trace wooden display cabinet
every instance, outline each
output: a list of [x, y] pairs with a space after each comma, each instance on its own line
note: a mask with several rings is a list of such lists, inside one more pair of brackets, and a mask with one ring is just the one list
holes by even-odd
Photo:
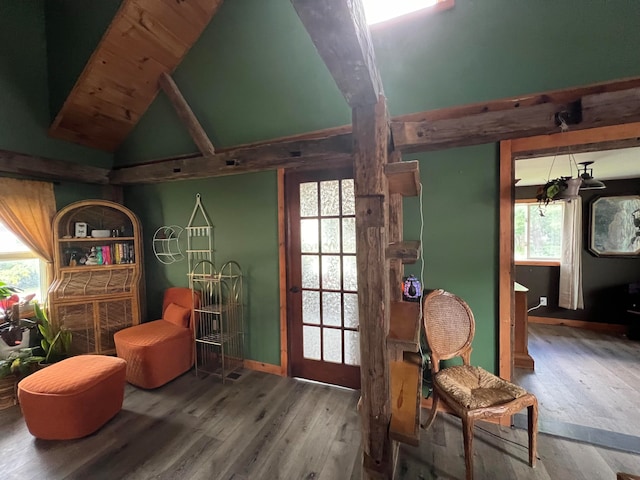
[[[72, 331], [72, 354], [94, 353], [99, 354], [115, 354], [113, 334], [119, 330], [140, 323], [142, 294], [144, 290], [142, 264], [142, 235], [140, 223], [135, 214], [122, 205], [107, 200], [85, 200], [68, 205], [56, 214], [53, 221], [54, 251], [54, 280], [48, 292], [49, 315], [54, 324], [63, 326]], [[103, 238], [91, 238], [92, 230], [108, 230], [111, 236]], [[86, 224], [86, 237], [75, 237], [77, 223]]]

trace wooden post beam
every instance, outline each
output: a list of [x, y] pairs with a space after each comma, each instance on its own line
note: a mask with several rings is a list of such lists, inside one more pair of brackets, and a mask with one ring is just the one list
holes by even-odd
[[204, 155], [214, 155], [215, 150], [213, 145], [185, 99], [171, 76], [165, 72], [161, 74], [158, 81], [160, 86], [169, 99], [175, 109], [178, 116], [187, 129], [198, 149]]
[[379, 73], [375, 63], [375, 56], [361, 0], [291, 0], [294, 7], [317, 49], [347, 102], [352, 108], [362, 105], [376, 103], [383, 90]]
[[363, 426], [362, 440], [364, 460], [364, 478], [371, 478], [380, 474], [386, 478], [391, 478], [393, 471], [393, 455], [388, 431], [391, 417], [390, 398], [389, 354], [386, 343], [389, 330], [390, 314], [389, 266], [386, 250], [389, 243], [389, 221], [388, 186], [384, 168], [387, 163], [390, 140], [387, 109], [384, 97], [380, 97], [377, 104], [353, 108], [354, 174], [356, 213], [356, 243], [358, 278], [358, 299], [360, 330], [360, 359], [362, 400], [361, 411]]
[[[390, 401], [391, 397], [389, 355], [386, 343], [390, 320], [389, 262], [385, 251], [389, 243], [389, 206], [388, 183], [385, 171], [391, 144], [388, 113], [379, 73], [375, 63], [375, 55], [361, 0], [290, 0], [343, 95], [352, 109], [353, 146], [356, 221], [356, 249], [357, 253], [361, 388], [362, 398], [360, 409], [362, 422], [363, 478], [392, 478], [396, 451], [389, 435], [391, 415]], [[394, 214], [399, 214], [395, 205]]]
[[[403, 241], [403, 198], [401, 193], [390, 193], [389, 198], [389, 243], [396, 243]], [[396, 302], [402, 301], [402, 292], [401, 288], [404, 272], [404, 267], [401, 259], [390, 259], [390, 265], [389, 276], [391, 289], [390, 294], [390, 300]], [[402, 159], [400, 152], [394, 150], [389, 157], [389, 164], [396, 163], [400, 163]]]
[[67, 161], [35, 156], [4, 150], [0, 150], [0, 174], [5, 174], [18, 175], [49, 180], [69, 181], [105, 185], [109, 183], [109, 170], [102, 168], [79, 164]]

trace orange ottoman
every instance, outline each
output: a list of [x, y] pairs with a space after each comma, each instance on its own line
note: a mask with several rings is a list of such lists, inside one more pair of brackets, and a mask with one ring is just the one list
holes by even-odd
[[124, 394], [126, 362], [120, 358], [98, 355], [80, 355], [63, 360], [39, 371], [23, 379], [18, 385], [18, 396], [27, 427], [31, 434], [41, 439], [60, 440], [84, 437], [96, 431], [121, 410]]

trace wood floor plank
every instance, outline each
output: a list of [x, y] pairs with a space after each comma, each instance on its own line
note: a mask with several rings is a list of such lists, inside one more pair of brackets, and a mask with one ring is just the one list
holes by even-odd
[[[196, 478], [196, 473], [200, 470], [205, 459], [219, 447], [222, 442], [206, 435], [197, 437], [195, 442], [191, 444], [185, 453], [178, 457], [172, 456], [175, 460], [162, 471], [156, 478], [159, 480], [175, 480], [192, 479]], [[201, 478], [208, 478], [205, 475]]]
[[[356, 407], [358, 392], [255, 372], [246, 371], [237, 382], [223, 386], [216, 378], [197, 379], [191, 372], [156, 390], [147, 391], [128, 386], [122, 411], [95, 434], [73, 441], [39, 441], [28, 433], [18, 407], [0, 410], [0, 479], [5, 480], [44, 479], [48, 480], [79, 479], [244, 480], [296, 480], [302, 478], [330, 480], [357, 480], [361, 479], [360, 422]], [[608, 450], [543, 434], [539, 436], [540, 459], [535, 470], [528, 467], [526, 431], [478, 422], [474, 442], [475, 480], [516, 479], [586, 479], [615, 478], [615, 471], [640, 472], [640, 456]], [[464, 479], [464, 462], [460, 420], [440, 413], [430, 430], [422, 432], [419, 447], [400, 446], [396, 479]]]
[[640, 342], [628, 340], [625, 336], [554, 325], [529, 324], [529, 350], [536, 362], [535, 372], [515, 368], [515, 380], [538, 397], [540, 405], [540, 419], [545, 420], [555, 420], [630, 435], [640, 436], [640, 417], [637, 413], [640, 402]]
[[347, 402], [343, 401], [343, 393], [331, 388], [328, 394], [323, 408], [314, 408], [314, 418], [309, 427], [310, 435], [307, 435], [302, 444], [302, 449], [305, 457], [305, 461], [290, 462], [291, 468], [286, 471], [287, 478], [317, 478], [325, 463], [330, 452], [331, 443], [327, 440], [335, 437], [335, 424], [339, 425], [347, 409], [355, 409], [357, 402], [356, 394]]
[[340, 427], [331, 443], [330, 450], [327, 460], [319, 475], [319, 479], [324, 480], [332, 480], [338, 478], [350, 478], [357, 469], [357, 464], [360, 464], [362, 455], [360, 447], [361, 439], [361, 431], [359, 427], [359, 420], [357, 410], [350, 404], [346, 410], [344, 421]]
[[229, 421], [222, 424], [218, 424], [216, 428], [212, 430], [205, 427], [204, 431], [221, 441], [222, 445], [214, 452], [210, 454], [200, 470], [195, 473], [199, 478], [206, 473], [213, 475], [208, 478], [226, 478], [219, 472], [224, 472], [227, 465], [236, 461], [243, 451], [248, 435], [251, 439], [264, 425], [268, 424], [277, 413], [281, 403], [290, 395], [298, 397], [305, 388], [298, 382], [289, 382], [284, 379], [279, 379], [269, 393], [250, 403], [244, 402], [242, 411], [237, 411], [234, 416], [230, 416]]
[[270, 457], [272, 451], [278, 448], [278, 443], [282, 438], [297, 418], [307, 417], [313, 412], [317, 393], [311, 384], [299, 383], [301, 393], [297, 396], [289, 395], [279, 407], [278, 411], [271, 421], [266, 423], [258, 430], [253, 438], [247, 438], [244, 450], [238, 458], [225, 470], [221, 474], [227, 477], [230, 471], [235, 475], [250, 476], [263, 468], [262, 463]]

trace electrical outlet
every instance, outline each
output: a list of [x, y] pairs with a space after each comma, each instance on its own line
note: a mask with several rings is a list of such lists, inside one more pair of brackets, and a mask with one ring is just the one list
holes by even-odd
[[547, 297], [545, 296], [541, 296], [540, 299], [540, 306], [547, 306]]

